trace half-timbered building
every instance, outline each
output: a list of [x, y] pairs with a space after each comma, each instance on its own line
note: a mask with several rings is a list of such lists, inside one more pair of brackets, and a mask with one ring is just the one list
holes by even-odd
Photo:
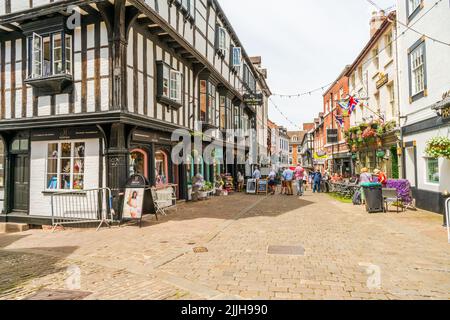
[[[0, 182], [2, 214], [0, 220], [38, 224], [46, 223], [51, 214], [51, 194], [57, 191], [95, 189], [109, 186], [117, 196], [122, 191], [129, 176], [136, 173], [146, 176], [153, 185], [171, 183], [177, 184], [180, 199], [186, 199], [191, 179], [198, 171], [211, 181], [217, 173], [236, 173], [236, 165], [225, 161], [224, 152], [217, 152], [217, 163], [208, 166], [203, 162], [201, 153], [194, 149], [187, 164], [177, 165], [172, 163], [171, 152], [176, 142], [171, 141], [171, 133], [177, 129], [188, 129], [193, 136], [210, 128], [217, 129], [212, 137], [236, 148], [236, 139], [220, 135], [227, 129], [256, 129], [258, 117], [267, 117], [267, 97], [271, 94], [265, 80], [266, 74], [257, 69], [243, 47], [217, 0], [59, 0], [0, 0]], [[256, 94], [260, 90], [265, 98], [263, 108], [245, 105], [244, 94]], [[115, 197], [114, 207], [119, 207], [120, 197]]]

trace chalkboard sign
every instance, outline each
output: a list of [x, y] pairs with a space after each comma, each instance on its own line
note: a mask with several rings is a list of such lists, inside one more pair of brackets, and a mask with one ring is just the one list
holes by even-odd
[[258, 182], [258, 186], [257, 193], [260, 194], [268, 194], [268, 180], [259, 180]]
[[246, 192], [249, 194], [256, 194], [257, 192], [257, 180], [255, 179], [248, 179], [247, 182], [247, 187]]

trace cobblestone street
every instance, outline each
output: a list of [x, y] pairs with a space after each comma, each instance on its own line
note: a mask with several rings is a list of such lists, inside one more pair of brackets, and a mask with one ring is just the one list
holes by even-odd
[[[63, 290], [74, 289], [88, 293], [87, 299], [450, 299], [450, 250], [441, 216], [425, 212], [390, 213], [369, 215], [362, 208], [339, 202], [326, 195], [307, 194], [304, 198], [277, 196], [261, 197], [238, 194], [197, 203], [183, 204], [158, 222], [151, 217], [146, 220], [142, 229], [132, 225], [100, 230], [71, 230], [53, 233], [49, 231], [33, 230], [18, 234], [0, 235], [0, 299], [24, 299], [43, 289]], [[304, 253], [285, 255], [281, 252], [267, 253], [270, 246], [286, 246], [303, 247]], [[207, 252], [195, 253], [193, 248], [206, 247]], [[381, 288], [376, 280], [380, 278]]]

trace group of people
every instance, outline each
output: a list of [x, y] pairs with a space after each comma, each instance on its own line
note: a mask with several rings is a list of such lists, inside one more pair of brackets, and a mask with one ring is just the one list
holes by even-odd
[[[276, 188], [281, 180], [281, 194], [292, 196], [294, 195], [294, 186], [295, 184], [296, 192], [297, 196], [303, 196], [308, 182], [308, 175], [305, 169], [299, 164], [293, 171], [291, 168], [283, 168], [278, 172], [272, 168], [268, 176], [269, 193], [273, 195], [276, 193]], [[259, 168], [255, 168], [252, 177], [254, 179], [261, 179], [262, 176]]]

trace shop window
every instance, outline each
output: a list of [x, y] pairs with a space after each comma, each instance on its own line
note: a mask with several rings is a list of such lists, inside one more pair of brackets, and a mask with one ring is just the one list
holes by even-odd
[[162, 151], [159, 151], [155, 153], [155, 174], [156, 186], [160, 186], [168, 184], [168, 158], [166, 153]]
[[157, 65], [157, 97], [160, 102], [168, 106], [175, 108], [180, 108], [182, 105], [183, 76], [181, 72], [175, 70], [165, 63], [158, 60]]
[[439, 159], [431, 158], [427, 158], [426, 160], [427, 180], [428, 183], [437, 184], [441, 183], [440, 182], [439, 162]]
[[131, 151], [130, 155], [129, 164], [129, 168], [130, 176], [133, 175], [141, 175], [147, 178], [148, 178], [147, 162], [147, 153], [144, 151], [140, 149], [136, 149], [132, 151]]
[[85, 143], [81, 142], [66, 142], [64, 143], [52, 143], [48, 144], [47, 153], [46, 188], [48, 190], [84, 190], [85, 158]]

